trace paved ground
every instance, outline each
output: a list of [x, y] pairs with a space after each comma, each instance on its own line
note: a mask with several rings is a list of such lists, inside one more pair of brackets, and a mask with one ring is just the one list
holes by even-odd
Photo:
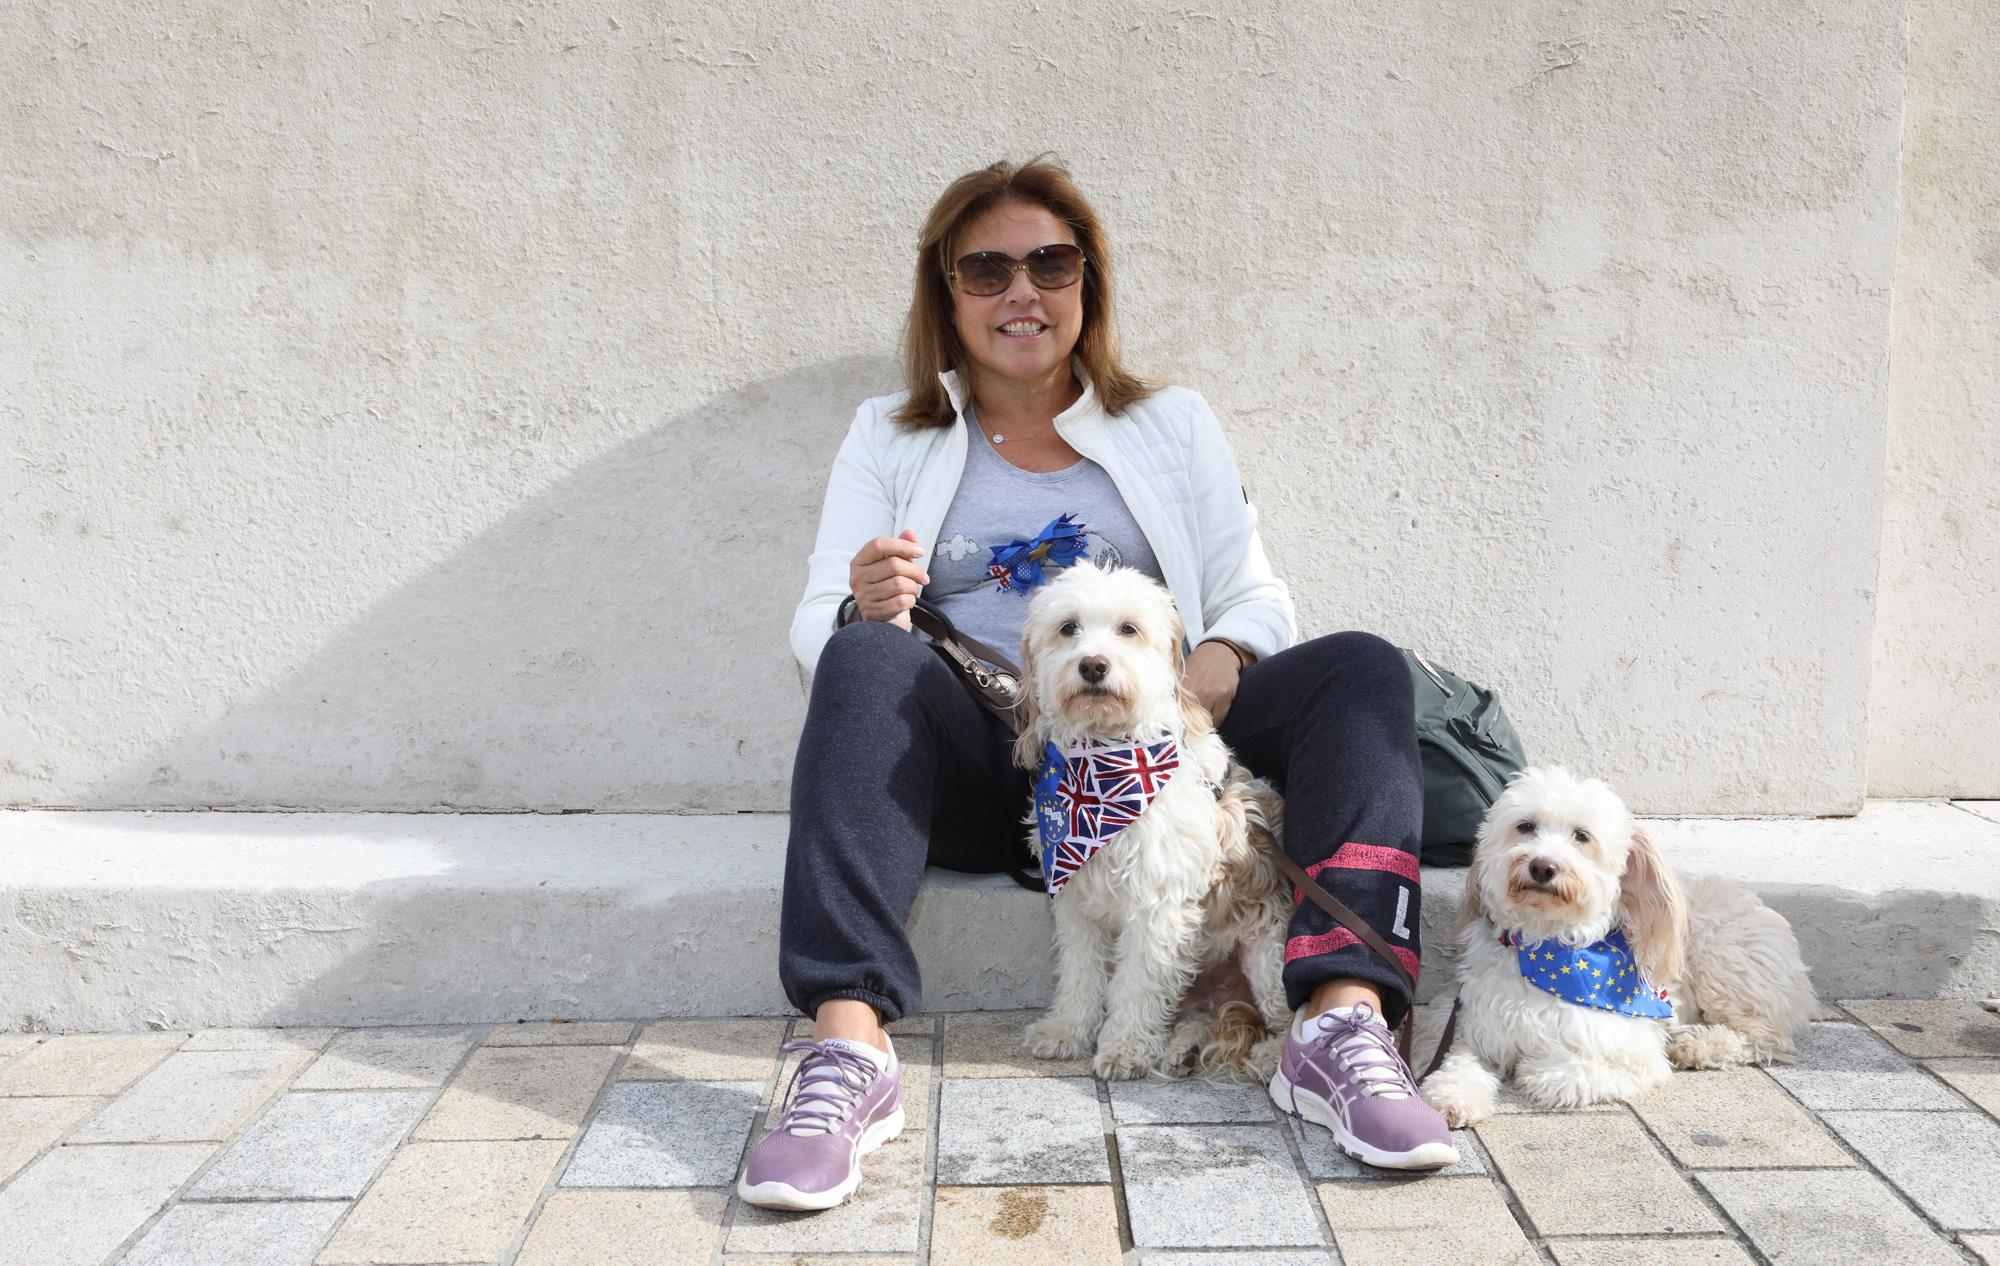
[[1415, 1180], [1365, 1171], [1276, 1115], [1260, 1089], [1093, 1081], [1082, 1067], [1033, 1061], [1018, 1050], [1019, 1012], [917, 1017], [897, 1025], [911, 1128], [871, 1158], [859, 1198], [825, 1215], [775, 1215], [740, 1205], [728, 1190], [786, 1075], [777, 1051], [795, 1022], [784, 1019], [534, 1024], [440, 1028], [0, 1037], [0, 1265], [411, 1263], [998, 1263], [1267, 1266], [1542, 1262], [1666, 1266], [1688, 1263], [2000, 1263], [2000, 1018], [1969, 1002], [1853, 1001], [1827, 1009], [1797, 1067], [1685, 1075], [1633, 1108], [1548, 1115], [1513, 1107], [1464, 1137], [1459, 1167]]

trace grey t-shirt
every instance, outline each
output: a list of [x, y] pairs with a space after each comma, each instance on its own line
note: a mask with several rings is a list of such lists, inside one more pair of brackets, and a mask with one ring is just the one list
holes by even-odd
[[1040, 474], [1019, 469], [999, 455], [967, 408], [968, 447], [964, 470], [934, 547], [922, 596], [945, 613], [959, 630], [1016, 660], [1028, 602], [1034, 589], [1063, 566], [1084, 559], [1107, 559], [1163, 581], [1158, 561], [1106, 470], [1085, 458], [1063, 470]]

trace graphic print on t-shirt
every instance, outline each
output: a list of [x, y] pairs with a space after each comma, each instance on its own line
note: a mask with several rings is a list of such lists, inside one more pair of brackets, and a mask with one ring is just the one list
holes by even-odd
[[1089, 556], [1082, 524], [1074, 513], [1066, 513], [1053, 520], [1031, 541], [1016, 539], [1010, 545], [990, 547], [993, 557], [988, 569], [1002, 591], [1012, 590], [1025, 596], [1030, 589], [1046, 583], [1045, 568], [1062, 569]]

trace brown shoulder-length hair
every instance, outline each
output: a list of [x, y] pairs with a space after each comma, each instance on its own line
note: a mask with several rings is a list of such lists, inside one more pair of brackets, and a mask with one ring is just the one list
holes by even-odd
[[896, 422], [915, 428], [948, 426], [955, 413], [938, 375], [948, 370], [965, 370], [967, 356], [954, 324], [954, 300], [949, 279], [955, 245], [964, 227], [996, 206], [1013, 202], [1043, 207], [1069, 227], [1085, 257], [1083, 321], [1074, 351], [1104, 410], [1114, 415], [1160, 388], [1129, 373], [1121, 362], [1116, 323], [1111, 261], [1101, 222], [1058, 158], [1045, 153], [1021, 165], [1003, 161], [957, 178], [932, 207], [921, 234], [912, 302], [904, 334], [902, 360], [909, 398], [893, 415]]

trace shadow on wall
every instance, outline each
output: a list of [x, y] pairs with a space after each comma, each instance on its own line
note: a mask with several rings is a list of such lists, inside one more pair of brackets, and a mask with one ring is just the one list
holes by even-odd
[[686, 811], [783, 809], [805, 681], [789, 649], [788, 632], [830, 464], [859, 400], [894, 389], [898, 373], [888, 358], [858, 356], [797, 371], [726, 393], [589, 462], [372, 607], [279, 687], [240, 705], [157, 756], [119, 771], [87, 806]]

